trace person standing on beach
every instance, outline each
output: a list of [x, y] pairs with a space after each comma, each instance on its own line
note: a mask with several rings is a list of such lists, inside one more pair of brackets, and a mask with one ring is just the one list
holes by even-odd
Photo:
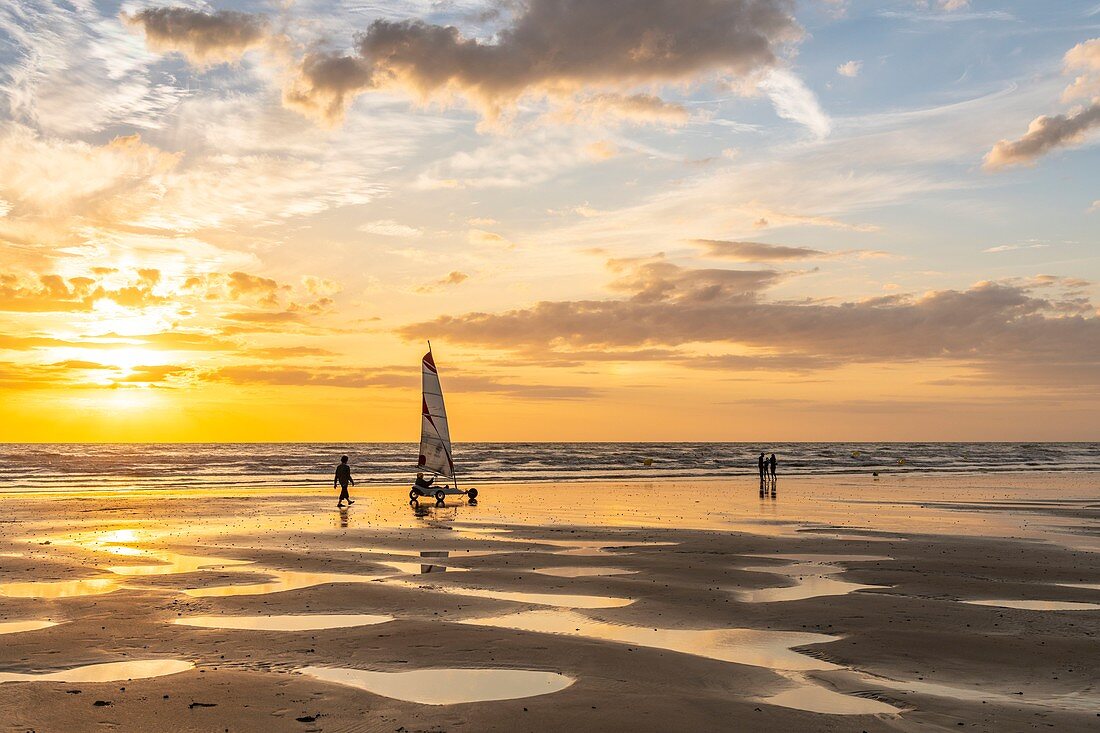
[[770, 474], [773, 481], [774, 482], [776, 478], [776, 473], [777, 461], [776, 456], [773, 452], [767, 462], [770, 470]]
[[764, 481], [766, 476], [766, 464], [765, 453], [761, 452], [758, 459], [758, 467], [759, 477], [762, 485]]
[[349, 506], [355, 502], [350, 497], [348, 491], [348, 485], [356, 485], [351, 474], [351, 469], [348, 463], [348, 456], [341, 456], [341, 461], [336, 469], [334, 479], [334, 490], [339, 483], [341, 490], [337, 507], [342, 508], [345, 499]]

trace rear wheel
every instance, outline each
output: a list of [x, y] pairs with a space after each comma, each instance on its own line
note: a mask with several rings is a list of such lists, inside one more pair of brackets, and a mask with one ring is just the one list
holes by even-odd
[[436, 501], [439, 503], [443, 503], [445, 499], [445, 493], [441, 490], [436, 490], [435, 495]]
[[416, 488], [412, 488], [409, 493], [409, 495], [410, 499], [414, 501], [418, 498], [419, 494], [419, 493]]
[[479, 491], [475, 488], [470, 488], [467, 493], [468, 497], [472, 500], [476, 500]]

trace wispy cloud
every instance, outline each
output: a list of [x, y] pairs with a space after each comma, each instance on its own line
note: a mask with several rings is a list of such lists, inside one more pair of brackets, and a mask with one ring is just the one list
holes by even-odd
[[822, 108], [816, 96], [799, 77], [789, 70], [774, 69], [759, 84], [759, 88], [768, 96], [780, 117], [794, 121], [804, 126], [819, 138], [824, 138], [830, 133], [832, 126], [831, 120]]

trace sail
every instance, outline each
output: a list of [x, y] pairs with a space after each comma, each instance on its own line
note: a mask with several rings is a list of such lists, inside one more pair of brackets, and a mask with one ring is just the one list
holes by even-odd
[[437, 371], [430, 349], [422, 360], [423, 383], [422, 406], [422, 429], [418, 464], [419, 468], [450, 478], [454, 478], [454, 469], [452, 457], [452, 448], [443, 396]]

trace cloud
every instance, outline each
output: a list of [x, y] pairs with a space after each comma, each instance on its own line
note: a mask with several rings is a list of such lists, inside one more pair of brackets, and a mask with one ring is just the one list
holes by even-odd
[[386, 219], [366, 223], [358, 227], [359, 231], [388, 237], [407, 238], [419, 238], [424, 234], [421, 229], [396, 222], [397, 221]]
[[160, 52], [179, 52], [197, 64], [202, 65], [236, 60], [248, 50], [263, 44], [268, 39], [268, 22], [261, 16], [224, 10], [208, 13], [181, 7], [155, 7], [140, 10], [132, 14], [122, 13], [121, 18], [129, 26], [143, 30], [148, 48]]
[[[319, 386], [341, 388], [397, 388], [411, 391], [418, 388], [419, 374], [404, 367], [386, 367], [375, 369], [352, 369], [337, 367], [301, 366], [237, 365], [218, 369], [206, 374], [206, 380], [241, 385]], [[589, 398], [598, 394], [597, 390], [581, 386], [514, 383], [486, 376], [450, 372], [447, 377], [448, 387], [460, 392], [495, 394], [531, 400], [568, 400]]]
[[803, 247], [794, 247], [752, 242], [742, 242], [715, 240], [693, 240], [694, 243], [704, 248], [707, 256], [749, 262], [771, 262], [820, 258], [828, 255], [824, 251]]
[[1082, 142], [1086, 132], [1100, 125], [1100, 102], [1074, 113], [1052, 116], [1040, 116], [1031, 122], [1025, 135], [1017, 140], [1002, 140], [996, 143], [984, 159], [983, 167], [989, 170], [995, 170], [1009, 166], [1034, 164], [1037, 159], [1053, 149]]
[[993, 246], [982, 250], [982, 253], [993, 253], [993, 254], [1024, 249], [1039, 249], [1049, 247], [1049, 243], [1031, 241], [1026, 243], [1013, 244]]
[[707, 257], [747, 262], [776, 262], [811, 259], [831, 259], [853, 256], [862, 259], [890, 257], [889, 253], [873, 250], [854, 250], [826, 251], [804, 247], [795, 247], [755, 242], [697, 239], [691, 242], [703, 248]]
[[1041, 366], [1049, 365], [1052, 385], [1061, 373], [1089, 366], [1100, 375], [1100, 323], [1095, 306], [1076, 294], [1057, 299], [1051, 294], [1035, 295], [1036, 283], [980, 282], [965, 290], [940, 290], [917, 295], [899, 294], [842, 303], [768, 301], [764, 292], [783, 278], [775, 271], [688, 269], [665, 262], [615, 265], [618, 276], [611, 286], [624, 297], [607, 300], [543, 301], [532, 306], [499, 313], [475, 312], [407, 325], [398, 332], [407, 339], [445, 338], [454, 343], [536, 354], [555, 350], [671, 347], [702, 343], [722, 343], [742, 349], [758, 349], [784, 358], [817, 359], [831, 367], [840, 364], [944, 360], [979, 366], [992, 374], [1039, 373]]
[[1100, 37], [1078, 44], [1065, 54], [1064, 61], [1064, 69], [1066, 74], [1082, 72], [1063, 93], [1063, 100], [1068, 102], [1080, 98], [1088, 98], [1100, 95]]
[[692, 118], [690, 112], [681, 104], [669, 102], [650, 94], [632, 94], [602, 93], [587, 96], [564, 102], [558, 105], [550, 116], [551, 121], [558, 122], [587, 124], [616, 119], [639, 123], [661, 123], [667, 125], [684, 125]]
[[838, 74], [850, 78], [854, 78], [860, 75], [864, 62], [856, 60], [851, 60], [837, 66], [836, 70]]
[[453, 271], [445, 277], [435, 282], [417, 288], [417, 292], [428, 294], [443, 288], [459, 285], [469, 279], [469, 275], [459, 271]]
[[497, 233], [479, 229], [470, 229], [467, 233], [467, 240], [471, 245], [480, 246], [502, 247], [509, 249], [514, 249], [516, 245], [505, 237]]
[[375, 20], [356, 40], [354, 54], [315, 52], [304, 57], [283, 97], [288, 105], [330, 123], [339, 121], [354, 96], [365, 91], [397, 87], [424, 99], [460, 96], [493, 121], [523, 96], [567, 95], [586, 89], [623, 92], [645, 84], [694, 81], [714, 75], [746, 76], [776, 63], [778, 46], [801, 35], [792, 17], [793, 4], [787, 0], [555, 0], [527, 0], [491, 43], [463, 35], [457, 28], [414, 21]]
[[139, 274], [127, 284], [109, 285], [95, 278], [83, 276], [67, 277], [56, 274], [39, 274], [31, 276], [19, 276], [13, 273], [0, 273], [0, 311], [33, 313], [56, 312], [90, 312], [99, 300], [109, 300], [121, 306], [140, 308], [166, 302], [166, 298], [154, 292], [156, 281], [151, 281], [147, 270], [145, 277]]
[[1051, 116], [1043, 115], [1032, 120], [1023, 136], [1015, 140], [1003, 139], [997, 142], [984, 158], [983, 168], [992, 171], [1015, 165], [1032, 165], [1041, 157], [1052, 150], [1078, 144], [1084, 141], [1088, 132], [1100, 126], [1100, 37], [1078, 44], [1066, 53], [1064, 59], [1064, 73], [1069, 74], [1083, 72], [1063, 91], [1063, 100], [1068, 101], [1079, 98], [1092, 98], [1090, 103], [1062, 114]]
[[774, 69], [757, 86], [768, 96], [780, 117], [794, 121], [806, 127], [818, 138], [827, 137], [832, 128], [832, 123], [813, 93], [799, 77], [792, 72], [784, 69]]

